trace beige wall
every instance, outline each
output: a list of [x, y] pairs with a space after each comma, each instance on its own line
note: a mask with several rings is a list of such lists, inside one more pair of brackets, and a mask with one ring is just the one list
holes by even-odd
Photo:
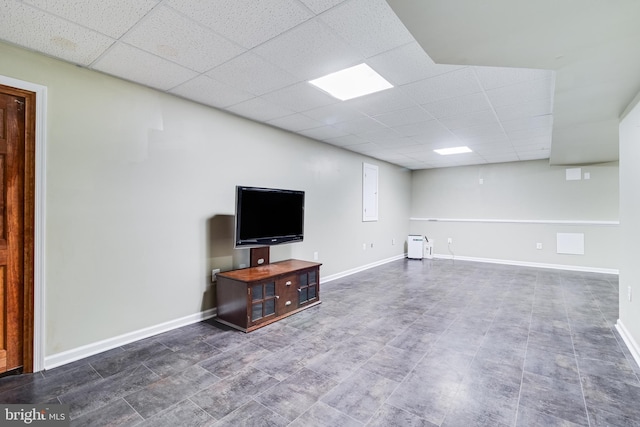
[[[566, 266], [589, 270], [606, 271], [618, 269], [619, 256], [618, 247], [619, 231], [617, 225], [597, 225], [602, 221], [618, 222], [618, 163], [582, 166], [582, 173], [590, 172], [590, 180], [566, 181], [566, 168], [550, 166], [546, 160], [531, 161], [417, 171], [413, 173], [412, 182], [411, 233], [424, 235], [435, 240], [435, 253], [443, 255], [555, 266]], [[556, 233], [585, 233], [585, 255], [556, 254]], [[422, 221], [417, 218], [439, 218], [447, 221]], [[542, 243], [542, 250], [537, 249], [536, 243]], [[448, 238], [452, 238], [452, 246], [447, 245]]]
[[[48, 90], [46, 145], [45, 355], [48, 356], [188, 316], [213, 307], [210, 273], [212, 268], [231, 269], [247, 261], [247, 250], [232, 249], [235, 185], [250, 185], [306, 190], [305, 242], [279, 246], [272, 251], [272, 260], [295, 258], [312, 260], [315, 251], [323, 264], [320, 276], [327, 277], [403, 255], [403, 244], [391, 245], [392, 238], [401, 241], [408, 232], [410, 193], [410, 174], [408, 170], [227, 114], [226, 113], [14, 47], [0, 43], [0, 75], [46, 86]], [[373, 223], [362, 223], [362, 161], [380, 166], [380, 221]]]
[[[640, 93], [630, 105], [620, 124], [620, 211], [621, 233], [621, 246], [619, 288], [619, 307], [620, 313], [618, 326], [621, 333], [634, 353], [636, 360], [640, 365], [640, 267], [639, 258], [640, 252], [638, 243], [640, 239], [640, 167], [638, 166], [640, 157]], [[629, 290], [631, 290], [631, 302], [629, 298]]]

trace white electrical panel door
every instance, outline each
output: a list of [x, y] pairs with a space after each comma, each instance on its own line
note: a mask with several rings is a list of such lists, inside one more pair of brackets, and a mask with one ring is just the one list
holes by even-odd
[[378, 221], [378, 166], [370, 164], [363, 163], [363, 221]]

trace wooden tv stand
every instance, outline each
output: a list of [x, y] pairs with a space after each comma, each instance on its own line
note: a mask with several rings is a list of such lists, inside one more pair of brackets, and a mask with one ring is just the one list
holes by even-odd
[[217, 305], [217, 321], [245, 332], [249, 332], [274, 322], [320, 303], [319, 290], [319, 269], [322, 264], [293, 259], [221, 273], [217, 273], [217, 285], [216, 289]]

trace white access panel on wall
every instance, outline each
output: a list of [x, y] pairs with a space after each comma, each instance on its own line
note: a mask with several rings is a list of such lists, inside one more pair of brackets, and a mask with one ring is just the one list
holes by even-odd
[[563, 254], [584, 255], [584, 233], [557, 233], [557, 254]]
[[378, 166], [370, 164], [363, 163], [363, 221], [378, 221]]

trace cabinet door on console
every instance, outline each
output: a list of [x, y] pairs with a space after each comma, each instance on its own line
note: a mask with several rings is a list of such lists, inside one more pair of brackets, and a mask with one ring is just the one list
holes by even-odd
[[269, 282], [252, 285], [250, 289], [251, 306], [251, 310], [249, 314], [250, 318], [250, 324], [255, 324], [260, 323], [276, 315], [276, 303], [277, 299], [276, 290], [276, 285], [273, 281]]
[[318, 269], [313, 270], [309, 271], [299, 274], [299, 306], [302, 306], [310, 302], [313, 302], [319, 300], [318, 279]]

